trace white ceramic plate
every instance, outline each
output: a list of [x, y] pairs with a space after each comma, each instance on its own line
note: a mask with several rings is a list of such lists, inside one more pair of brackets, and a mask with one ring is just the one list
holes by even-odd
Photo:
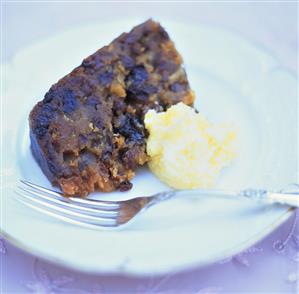
[[[47, 186], [48, 182], [30, 153], [28, 133], [28, 114], [35, 103], [40, 100], [51, 85], [80, 63], [82, 59], [108, 43], [122, 32], [129, 30], [141, 20], [126, 21], [92, 25], [67, 31], [22, 50], [11, 63], [3, 66], [4, 79], [3, 88], [3, 152], [2, 228], [3, 234], [17, 245], [43, 258], [83, 271], [103, 273], [121, 273], [139, 275], [167, 273], [213, 262], [239, 252], [257, 241], [271, 231], [292, 213], [287, 207], [258, 205], [248, 201], [234, 201], [209, 199], [199, 200], [175, 200], [153, 208], [139, 218], [136, 222], [122, 231], [99, 231], [80, 228], [54, 220], [19, 204], [15, 199], [13, 190], [17, 180], [23, 178]], [[281, 188], [296, 180], [296, 98], [297, 82], [293, 75], [281, 67], [277, 60], [240, 37], [220, 29], [203, 26], [192, 26], [164, 21], [163, 24], [175, 42], [184, 59], [191, 84], [197, 95], [197, 106], [211, 121], [226, 121], [234, 123], [239, 129], [239, 157], [232, 166], [223, 172], [216, 186], [224, 188], [254, 187]], [[167, 188], [145, 168], [137, 173], [132, 191], [127, 193], [97, 194], [91, 197], [120, 199], [140, 195], [147, 195]]]

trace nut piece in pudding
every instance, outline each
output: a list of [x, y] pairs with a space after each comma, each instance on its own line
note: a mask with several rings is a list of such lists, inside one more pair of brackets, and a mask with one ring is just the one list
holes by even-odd
[[145, 116], [145, 126], [149, 133], [147, 144], [147, 153], [150, 158], [148, 165], [152, 172], [162, 181], [174, 188], [181, 189], [211, 188], [223, 168], [230, 164], [235, 155], [234, 146], [236, 135], [235, 131], [230, 127], [223, 124], [212, 124], [199, 113], [196, 113], [194, 109], [181, 102], [169, 108], [166, 112], [157, 113], [155, 110], [149, 110]]

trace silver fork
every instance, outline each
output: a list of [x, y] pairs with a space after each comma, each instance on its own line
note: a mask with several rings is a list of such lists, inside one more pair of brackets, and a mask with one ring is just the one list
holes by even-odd
[[247, 189], [239, 191], [209, 190], [202, 189], [198, 190], [172, 190], [158, 193], [148, 197], [139, 197], [123, 201], [106, 201], [82, 198], [70, 197], [65, 197], [59, 192], [48, 189], [25, 180], [21, 180], [16, 192], [19, 196], [17, 199], [24, 204], [34, 209], [66, 222], [91, 228], [115, 228], [120, 227], [132, 221], [136, 216], [150, 207], [166, 200], [179, 196], [210, 197], [225, 197], [235, 199], [245, 198], [268, 203], [278, 203], [294, 207], [299, 207], [299, 185], [295, 184], [295, 189], [286, 192], [280, 191], [269, 191], [261, 189]]

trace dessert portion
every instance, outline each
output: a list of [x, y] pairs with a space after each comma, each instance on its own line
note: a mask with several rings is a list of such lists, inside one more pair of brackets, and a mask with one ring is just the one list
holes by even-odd
[[227, 125], [219, 124], [220, 125], [212, 124], [192, 108], [183, 103], [179, 103], [169, 108], [166, 112], [159, 113], [154, 110], [149, 110], [145, 116], [145, 126], [149, 133], [147, 144], [147, 153], [150, 157], [148, 164], [152, 172], [165, 183], [174, 188], [181, 189], [208, 188], [212, 187], [221, 170], [230, 163], [235, 156], [235, 142], [236, 134], [233, 128]]
[[42, 100], [33, 109], [30, 114], [30, 129], [31, 147], [33, 154], [43, 171], [54, 185], [59, 185], [66, 196], [85, 196], [95, 190], [110, 191], [117, 189], [124, 191], [132, 187], [131, 180], [137, 167], [144, 164], [148, 159], [146, 152], [146, 141], [147, 133], [144, 126], [144, 115], [150, 109], [157, 111], [165, 111], [168, 107], [181, 101], [191, 106], [195, 97], [190, 89], [186, 74], [182, 64], [182, 59], [165, 30], [156, 22], [149, 20], [134, 28], [128, 33], [124, 33], [109, 44], [83, 60], [82, 64], [51, 87]]

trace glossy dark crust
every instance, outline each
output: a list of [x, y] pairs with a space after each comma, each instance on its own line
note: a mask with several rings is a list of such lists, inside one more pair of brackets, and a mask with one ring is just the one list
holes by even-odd
[[30, 113], [31, 145], [33, 154], [44, 172], [54, 184], [60, 186], [65, 195], [85, 196], [95, 190], [110, 191], [117, 189], [125, 191], [132, 187], [131, 180], [137, 167], [144, 164], [148, 159], [146, 152], [146, 132], [143, 122], [144, 115], [148, 109], [155, 109], [161, 111], [178, 102], [182, 101], [189, 105], [193, 104], [193, 95], [190, 89], [185, 72], [182, 66], [182, 60], [165, 30], [157, 23], [150, 20], [136, 27], [129, 33], [124, 33], [109, 45], [104, 47], [84, 60], [81, 65], [51, 87], [42, 101], [37, 104]]

